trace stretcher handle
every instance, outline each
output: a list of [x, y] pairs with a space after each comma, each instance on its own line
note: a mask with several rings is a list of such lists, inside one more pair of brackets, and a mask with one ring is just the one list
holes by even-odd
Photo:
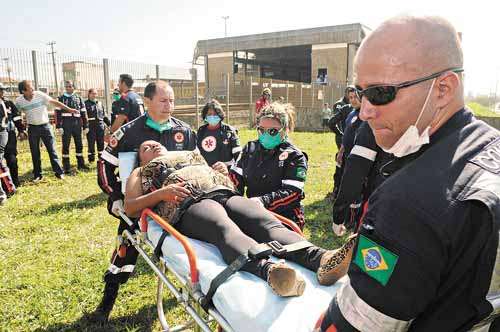
[[296, 223], [289, 219], [274, 212], [270, 211], [269, 212], [273, 215], [283, 224], [288, 226], [295, 232], [304, 237], [304, 235], [302, 231]]
[[191, 245], [188, 241], [186, 237], [179, 232], [171, 225], [164, 220], [150, 209], [146, 207], [141, 213], [141, 230], [143, 230], [144, 225], [147, 224], [147, 217], [149, 216], [167, 232], [180, 242], [184, 249], [188, 257], [190, 268], [190, 272], [191, 282], [194, 284], [198, 283], [199, 279], [196, 256], [195, 252]]

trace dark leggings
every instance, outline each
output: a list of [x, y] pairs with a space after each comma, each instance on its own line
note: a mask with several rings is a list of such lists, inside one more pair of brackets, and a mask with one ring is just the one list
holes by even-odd
[[[185, 212], [181, 220], [175, 227], [186, 236], [214, 244], [220, 251], [225, 262], [229, 264], [242, 254], [247, 254], [249, 248], [259, 243], [269, 242], [275, 240], [284, 245], [305, 241], [303, 237], [285, 227], [268, 211], [258, 203], [240, 196], [233, 196], [222, 204], [214, 200], [206, 199], [192, 205]], [[285, 258], [295, 262], [313, 271], [318, 269], [321, 257], [325, 250], [315, 246], [287, 254]], [[265, 276], [260, 269], [259, 262], [250, 262], [242, 269], [265, 279]]]

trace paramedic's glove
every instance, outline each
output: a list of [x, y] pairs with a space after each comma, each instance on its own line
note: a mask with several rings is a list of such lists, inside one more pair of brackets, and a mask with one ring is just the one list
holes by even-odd
[[262, 206], [264, 207], [263, 201], [259, 198], [261, 197], [253, 197], [249, 199], [256, 202], [257, 202]]
[[83, 135], [85, 135], [86, 136], [89, 132], [89, 128], [84, 128], [83, 131]]
[[64, 133], [64, 129], [62, 128], [57, 128], [56, 131], [58, 135], [62, 136]]
[[337, 224], [333, 222], [332, 225], [332, 229], [334, 233], [338, 236], [343, 236], [346, 232], [346, 226], [345, 228], [344, 224]]
[[191, 193], [189, 189], [185, 188], [185, 182], [181, 182], [183, 183], [178, 183], [170, 184], [158, 190], [160, 194], [163, 201], [175, 203], [177, 204], [182, 202], [185, 198], [189, 197]]
[[117, 200], [113, 202], [112, 206], [111, 211], [114, 215], [118, 217], [120, 216], [119, 212], [122, 211], [122, 212], [124, 211], [124, 207], [123, 200]]
[[219, 161], [212, 165], [212, 167], [213, 169], [218, 172], [224, 175], [228, 175], [229, 174], [227, 166], [222, 162]]

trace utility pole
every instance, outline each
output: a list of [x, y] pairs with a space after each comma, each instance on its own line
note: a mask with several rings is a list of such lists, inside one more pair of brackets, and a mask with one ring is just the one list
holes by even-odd
[[222, 16], [223, 21], [224, 19], [224, 24], [225, 30], [224, 37], [227, 37], [227, 21], [229, 18], [229, 16]]
[[8, 74], [9, 86], [10, 94], [11, 98], [13, 94], [13, 90], [11, 76], [12, 69], [9, 64], [9, 60], [10, 60], [7, 56], [6, 58], [2, 58], [3, 61], [5, 61], [6, 70]]
[[55, 57], [54, 45], [57, 43], [54, 41], [52, 41], [47, 44], [47, 45], [51, 46], [51, 52], [47, 54], [51, 54], [52, 55], [52, 59], [54, 75], [55, 87], [56, 91], [55, 95], [59, 94], [58, 85], [57, 70], [56, 66]]

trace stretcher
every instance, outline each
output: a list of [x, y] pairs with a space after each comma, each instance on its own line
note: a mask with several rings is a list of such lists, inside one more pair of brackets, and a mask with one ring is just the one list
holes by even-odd
[[[212, 280], [227, 267], [218, 249], [213, 245], [183, 236], [178, 231], [150, 209], [144, 209], [137, 225], [121, 211], [120, 215], [133, 230], [123, 230], [123, 239], [135, 248], [158, 277], [157, 294], [157, 311], [162, 331], [169, 332], [191, 330], [208, 332], [212, 331], [245, 332], [265, 331], [274, 332], [312, 331], [318, 318], [326, 309], [339, 288], [347, 279], [347, 275], [331, 286], [319, 286], [315, 273], [292, 262], [286, 262], [303, 276], [306, 283], [305, 292], [301, 297], [283, 298], [275, 294], [266, 282], [247, 272], [236, 272], [217, 289], [209, 305], [202, 305]], [[165, 287], [191, 318], [188, 321], [171, 327], [166, 318], [163, 308], [163, 292]], [[476, 332], [491, 332], [490, 327], [491, 322], [500, 315], [500, 295], [488, 298], [494, 309], [493, 312], [470, 331]], [[120, 155], [119, 161], [127, 159], [128, 166], [120, 166], [121, 181], [134, 168], [129, 165], [135, 159], [130, 155], [124, 158]], [[163, 231], [168, 233], [161, 246], [161, 255], [157, 257], [147, 252], [155, 250]], [[300, 234], [300, 228], [288, 219], [275, 215], [278, 219]], [[181, 287], [174, 285], [174, 278]]]

